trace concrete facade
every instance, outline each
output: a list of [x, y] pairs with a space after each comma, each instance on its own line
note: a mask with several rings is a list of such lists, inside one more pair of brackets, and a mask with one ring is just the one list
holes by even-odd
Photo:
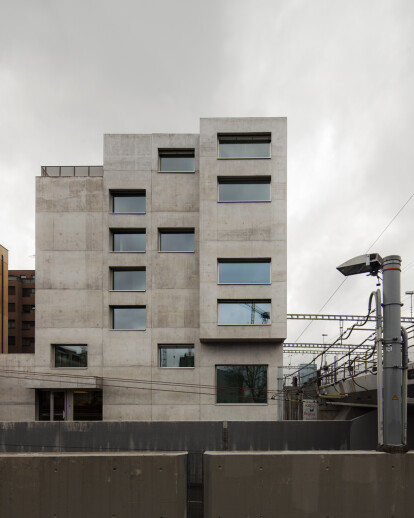
[[[74, 390], [103, 390], [103, 420], [172, 421], [277, 420], [278, 400], [269, 398], [277, 389], [278, 367], [282, 365], [282, 344], [286, 334], [286, 118], [201, 119], [199, 134], [104, 135], [104, 167], [44, 167], [36, 185], [36, 352], [32, 367], [38, 374], [20, 381], [25, 400], [32, 400], [31, 412], [15, 412], [13, 404], [0, 405], [0, 420], [32, 420], [38, 418], [39, 390], [65, 391], [65, 419], [75, 419], [72, 405]], [[262, 403], [216, 403], [216, 365], [266, 366], [268, 398]], [[270, 283], [218, 285], [218, 259], [266, 259], [271, 265]], [[218, 325], [219, 300], [259, 300], [271, 305], [270, 318], [266, 325]], [[222, 159], [218, 158], [218, 134], [254, 135], [266, 133], [271, 140], [269, 158]], [[245, 178], [266, 178], [270, 185], [270, 199], [265, 201], [224, 203], [218, 201], [218, 182], [221, 177], [234, 181]], [[194, 150], [194, 172], [160, 172], [160, 150]], [[79, 368], [56, 368], [53, 355], [58, 344], [87, 345], [87, 365]], [[194, 367], [160, 367], [160, 347], [178, 346], [193, 348]], [[160, 252], [160, 233], [175, 231], [194, 232], [194, 251]], [[146, 308], [145, 325], [142, 330], [114, 329], [114, 308]], [[146, 284], [143, 290], [113, 290], [113, 271], [146, 268]], [[114, 233], [126, 231], [145, 232], [145, 252], [113, 252]], [[120, 213], [113, 210], [114, 194], [145, 193], [146, 209], [141, 213]]]

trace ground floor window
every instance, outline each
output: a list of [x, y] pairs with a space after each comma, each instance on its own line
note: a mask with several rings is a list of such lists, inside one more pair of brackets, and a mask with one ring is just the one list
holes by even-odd
[[80, 390], [37, 390], [37, 420], [42, 421], [102, 421], [102, 390]]
[[267, 365], [218, 365], [216, 369], [217, 397], [217, 403], [230, 403], [234, 404], [253, 403], [267, 403]]

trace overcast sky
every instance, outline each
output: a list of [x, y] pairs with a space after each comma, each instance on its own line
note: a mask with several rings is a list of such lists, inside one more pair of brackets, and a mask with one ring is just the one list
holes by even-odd
[[[414, 2], [410, 0], [219, 0], [200, 1], [194, 0], [41, 0], [0, 1], [0, 243], [9, 249], [9, 268], [34, 268], [34, 230], [35, 176], [40, 174], [40, 165], [82, 165], [103, 164], [103, 133], [199, 132], [199, 117], [254, 116], [286, 116], [288, 120], [288, 313], [316, 313], [343, 281], [335, 266], [354, 256], [364, 253], [414, 192], [413, 96], [414, 88]], [[414, 289], [414, 198], [371, 249], [383, 255], [398, 254], [403, 257], [402, 292]], [[376, 288], [375, 279], [359, 276], [348, 279], [322, 312], [365, 314], [369, 293]], [[339, 327], [315, 323], [301, 336], [300, 341], [322, 341], [321, 333], [328, 333], [327, 341], [336, 337]], [[307, 323], [289, 323], [288, 341], [295, 341]], [[403, 315], [410, 315], [409, 297], [404, 298]]]

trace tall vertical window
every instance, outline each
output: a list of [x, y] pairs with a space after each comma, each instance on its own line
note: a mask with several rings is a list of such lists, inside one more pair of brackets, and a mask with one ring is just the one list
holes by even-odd
[[146, 198], [145, 191], [124, 191], [120, 192], [112, 191], [112, 209], [114, 213], [146, 213]]
[[113, 317], [113, 330], [146, 330], [146, 306], [127, 306], [125, 307], [112, 307]]
[[217, 397], [217, 403], [243, 404], [267, 403], [267, 365], [218, 365], [216, 369]]
[[269, 300], [232, 300], [228, 301], [218, 301], [218, 325], [265, 325], [270, 324], [270, 311], [271, 305]]
[[218, 177], [218, 201], [223, 202], [266, 202], [270, 201], [271, 190], [270, 177]]
[[159, 149], [159, 170], [162, 172], [195, 172], [195, 156], [194, 149]]
[[159, 244], [161, 252], [194, 252], [194, 229], [160, 229], [159, 231], [160, 239]]
[[249, 260], [220, 259], [218, 263], [218, 268], [219, 284], [270, 284], [270, 259], [256, 260], [255, 259]]
[[112, 230], [113, 242], [113, 251], [120, 252], [145, 252], [146, 248], [146, 234], [145, 230]]
[[262, 158], [270, 158], [271, 134], [269, 133], [250, 133], [248, 134], [219, 134], [218, 137], [219, 158], [225, 159]]
[[146, 271], [144, 267], [140, 269], [131, 269], [113, 270], [113, 290], [120, 291], [144, 291], [146, 288]]

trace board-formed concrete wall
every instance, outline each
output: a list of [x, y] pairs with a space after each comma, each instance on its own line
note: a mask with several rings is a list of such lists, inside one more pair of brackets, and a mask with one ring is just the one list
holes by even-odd
[[186, 512], [186, 455], [182, 453], [144, 453], [106, 454], [89, 453], [85, 454], [35, 454], [0, 454], [0, 516], [10, 518], [43, 518], [48, 517], [71, 518], [84, 518], [165, 517], [184, 517]]
[[205, 493], [205, 518], [275, 517], [280, 518], [368, 518], [403, 518], [413, 516], [412, 489], [414, 482], [414, 452], [402, 454], [351, 451], [347, 452], [256, 452], [222, 453], [208, 452], [204, 455]]

